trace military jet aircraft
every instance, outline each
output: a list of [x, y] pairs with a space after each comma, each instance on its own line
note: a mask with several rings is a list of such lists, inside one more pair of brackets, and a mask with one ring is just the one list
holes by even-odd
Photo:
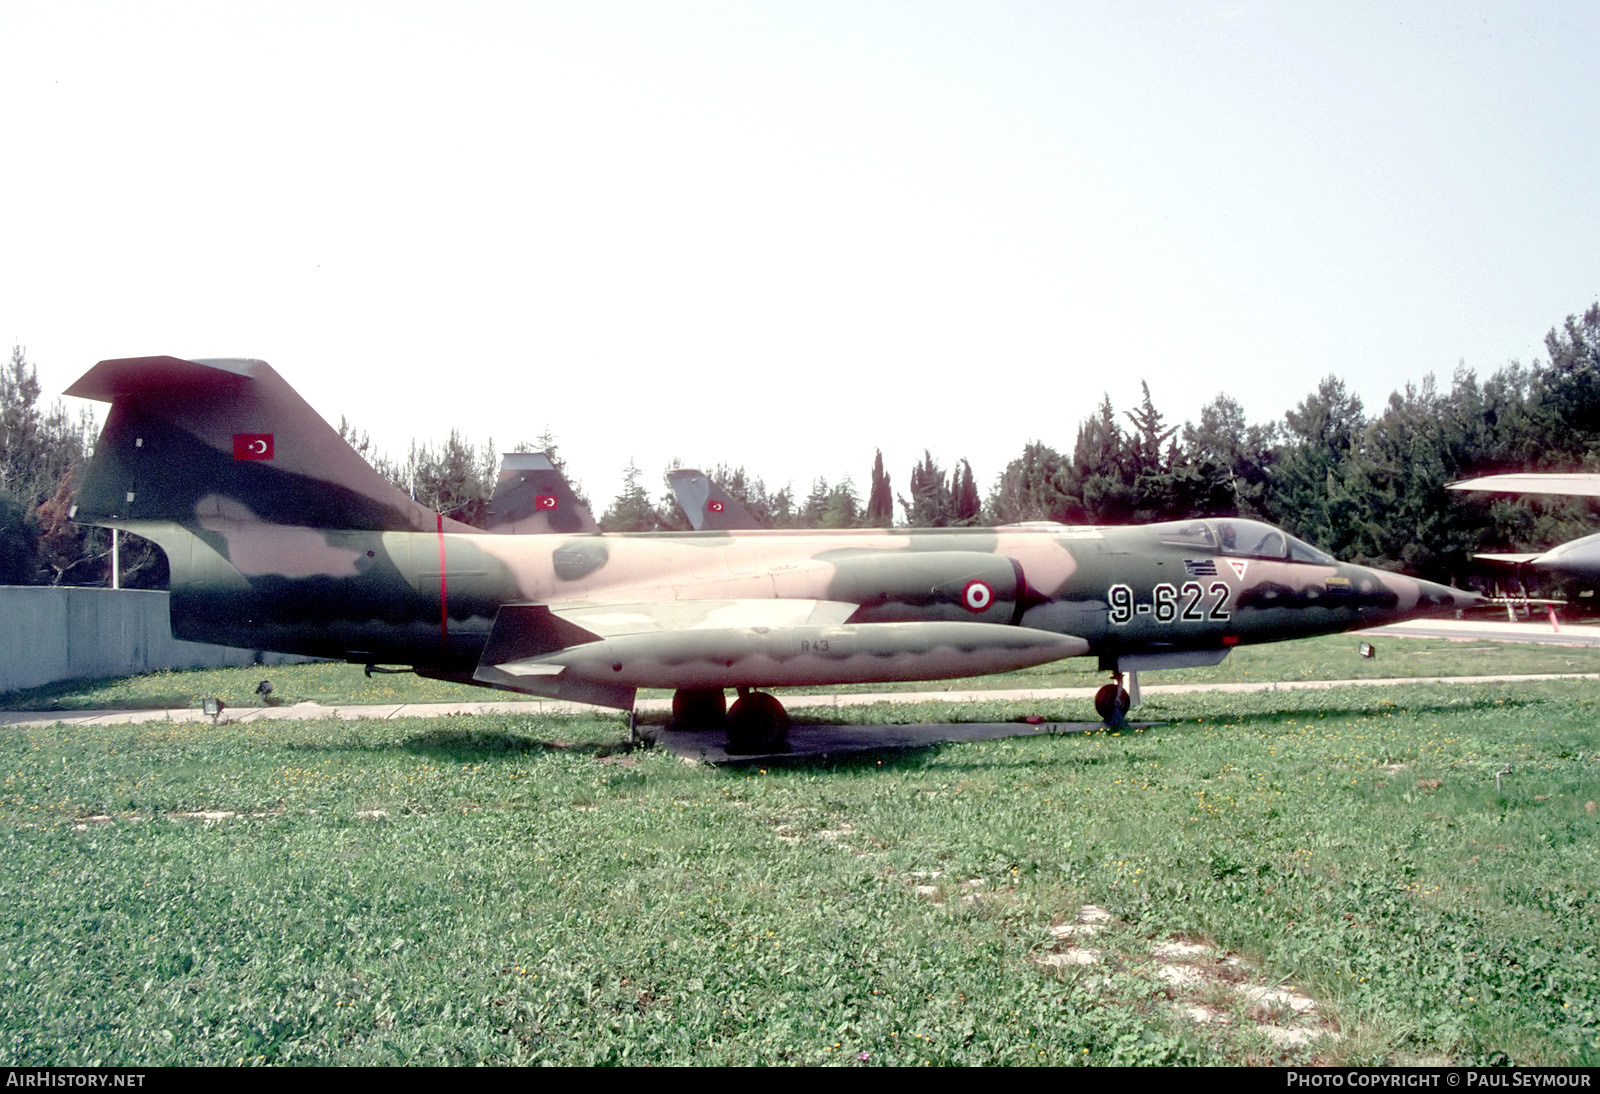
[[[1472, 556], [1486, 561], [1551, 572], [1566, 577], [1600, 583], [1600, 533], [1563, 543], [1543, 552], [1519, 553], [1485, 553]], [[1567, 496], [1600, 497], [1600, 473], [1507, 473], [1449, 483], [1447, 488], [1453, 490]]]
[[638, 688], [671, 688], [680, 724], [727, 727], [731, 748], [750, 752], [782, 747], [789, 717], [767, 687], [935, 679], [1006, 671], [1070, 657], [1093, 656], [1112, 678], [1095, 699], [1101, 717], [1116, 722], [1128, 711], [1125, 673], [1222, 661], [1232, 647], [1373, 626], [1472, 605], [1478, 595], [1399, 575], [1344, 563], [1268, 525], [1244, 519], [1199, 519], [1132, 527], [1077, 527], [1046, 523], [995, 528], [598, 534], [544, 461], [506, 469], [496, 527], [541, 535], [488, 534], [422, 507], [371, 469], [267, 364], [256, 360], [147, 357], [101, 361], [67, 392], [113, 403], [78, 495], [76, 520], [129, 530], [157, 542], [170, 561], [172, 633], [185, 639], [410, 668], [422, 675], [631, 710]]

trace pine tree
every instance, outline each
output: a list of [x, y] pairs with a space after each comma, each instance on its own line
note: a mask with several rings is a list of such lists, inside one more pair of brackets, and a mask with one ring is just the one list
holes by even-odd
[[948, 486], [943, 473], [929, 452], [925, 450], [923, 461], [912, 468], [909, 479], [910, 497], [900, 496], [899, 501], [905, 514], [907, 524], [913, 527], [940, 527], [948, 525], [952, 511]]
[[631, 458], [624, 474], [623, 488], [599, 522], [601, 529], [606, 532], [648, 532], [660, 530], [659, 516], [642, 484], [642, 474]]
[[1037, 440], [1028, 442], [1021, 456], [1011, 461], [999, 477], [989, 496], [988, 505], [993, 520], [999, 524], [1066, 519], [1071, 505], [1062, 483], [1067, 470], [1062, 456], [1052, 448]]
[[969, 462], [963, 458], [958, 468], [952, 472], [951, 495], [952, 512], [950, 523], [954, 526], [968, 527], [977, 525], [980, 521], [981, 504]]
[[893, 522], [893, 496], [891, 491], [890, 478], [884, 468], [882, 452], [880, 448], [876, 452], [871, 477], [871, 486], [866, 515], [867, 524], [871, 527], [884, 528], [890, 527]]

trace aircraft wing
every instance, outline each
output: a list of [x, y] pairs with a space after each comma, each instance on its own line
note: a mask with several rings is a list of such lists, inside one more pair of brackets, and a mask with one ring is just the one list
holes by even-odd
[[1542, 557], [1541, 551], [1533, 553], [1477, 553], [1471, 556], [1475, 559], [1496, 563], [1510, 565], [1520, 565], [1529, 563]]
[[504, 457], [494, 493], [489, 504], [485, 530], [494, 533], [519, 534], [564, 533], [570, 534], [596, 533], [600, 530], [589, 509], [580, 502], [564, 477], [546, 453], [510, 453]]
[[1510, 473], [1487, 476], [1450, 483], [1447, 488], [1453, 490], [1600, 497], [1600, 474], [1582, 473]]
[[686, 468], [670, 471], [667, 476], [669, 485], [695, 530], [724, 531], [761, 529], [762, 525], [748, 511], [743, 505], [699, 470]]

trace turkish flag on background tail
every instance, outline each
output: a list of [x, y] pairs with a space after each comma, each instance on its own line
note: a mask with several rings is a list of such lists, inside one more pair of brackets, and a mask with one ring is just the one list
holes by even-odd
[[273, 434], [233, 434], [233, 457], [237, 460], [272, 460], [274, 451]]

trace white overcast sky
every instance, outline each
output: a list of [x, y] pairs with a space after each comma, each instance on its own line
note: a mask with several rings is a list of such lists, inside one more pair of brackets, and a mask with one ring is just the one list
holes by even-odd
[[803, 495], [815, 474], [865, 483], [877, 445], [900, 491], [924, 446], [947, 467], [965, 455], [985, 488], [1031, 437], [1070, 451], [1078, 425], [1107, 393], [1120, 412], [1134, 407], [1147, 380], [1158, 408], [1176, 424], [1225, 390], [1258, 422], [1276, 420], [1335, 372], [1374, 410], [1401, 383], [1542, 357], [1544, 332], [1600, 296], [1600, 2], [1364, 2], [672, 2], [86, 3], [6, 0], [0, 7], [1, 336], [23, 345], [52, 395], [101, 358], [154, 354], [264, 358], [331, 421], [346, 413], [392, 454], [457, 429], [505, 448], [551, 429], [576, 476], [603, 509], [632, 457], [657, 491], [666, 461], [735, 464]]

